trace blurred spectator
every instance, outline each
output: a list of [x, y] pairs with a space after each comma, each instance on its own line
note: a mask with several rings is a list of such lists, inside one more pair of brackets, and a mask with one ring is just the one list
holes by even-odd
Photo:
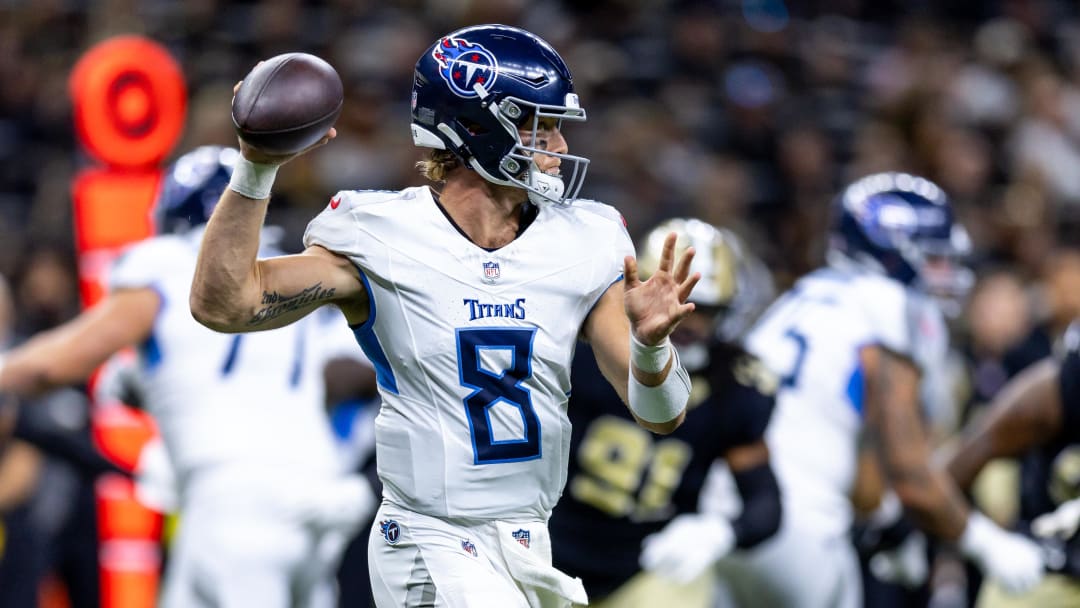
[[1006, 270], [983, 276], [972, 293], [966, 316], [967, 331], [961, 346], [968, 370], [969, 397], [966, 401], [971, 406], [980, 406], [988, 402], [1006, 381], [1010, 375], [1005, 362], [1006, 353], [1026, 336], [1029, 330], [1032, 316], [1027, 295], [1019, 278]]
[[[31, 608], [38, 606], [41, 585], [51, 573], [61, 580], [71, 608], [99, 606], [98, 549], [92, 479], [112, 467], [89, 444], [89, 402], [83, 392], [69, 389], [50, 394], [31, 405], [13, 410], [9, 401], [0, 402], [0, 424], [9, 430], [0, 429], [0, 527], [4, 541], [0, 546], [0, 607]], [[57, 305], [63, 294], [72, 295], [74, 278], [59, 261], [44, 253], [25, 275], [20, 290], [22, 309], [42, 327], [63, 320], [64, 307]], [[9, 349], [15, 341], [12, 294], [0, 275], [0, 352]], [[4, 438], [10, 432], [13, 438], [5, 443]]]
[[[920, 3], [851, 1], [828, 3], [674, 0], [528, 3], [479, 0], [370, 2], [201, 2], [185, 3], [6, 3], [0, 7], [0, 79], [0, 270], [10, 273], [20, 261], [16, 254], [27, 238], [60, 241], [70, 238], [67, 183], [78, 162], [64, 82], [76, 57], [94, 42], [114, 33], [139, 32], [162, 41], [182, 61], [192, 96], [190, 123], [181, 149], [221, 142], [220, 112], [208, 121], [204, 106], [216, 107], [234, 82], [260, 59], [288, 50], [306, 50], [327, 56], [341, 72], [348, 94], [337, 140], [280, 183], [274, 221], [287, 229], [286, 248], [295, 247], [304, 218], [326, 202], [310, 194], [348, 188], [397, 188], [416, 183], [416, 174], [400, 170], [410, 163], [370, 151], [397, 150], [409, 155], [407, 119], [400, 111], [416, 54], [435, 32], [466, 23], [497, 21], [529, 26], [567, 50], [590, 121], [567, 132], [576, 147], [609, 161], [594, 164], [584, 194], [618, 206], [634, 230], [715, 204], [719, 216], [769, 239], [767, 256], [786, 284], [818, 263], [823, 194], [841, 182], [879, 170], [918, 170], [939, 179], [952, 193], [981, 253], [1028, 271], [1037, 269], [1055, 242], [1042, 231], [1068, 236], [1063, 226], [1080, 226], [1080, 184], [1072, 168], [1080, 158], [1080, 56], [1078, 7], [1066, 0], [1031, 3]], [[718, 153], [729, 180], [739, 173], [738, 194], [706, 195], [718, 169], [706, 151]]]

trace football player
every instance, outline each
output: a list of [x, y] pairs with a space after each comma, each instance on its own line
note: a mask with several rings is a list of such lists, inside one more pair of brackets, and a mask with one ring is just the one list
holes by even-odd
[[271, 156], [241, 142], [244, 155], [207, 228], [191, 298], [192, 313], [210, 327], [234, 333], [286, 326], [327, 303], [339, 306], [377, 370], [382, 403], [376, 422], [377, 461], [384, 495], [369, 548], [370, 568], [378, 606], [557, 606], [586, 600], [581, 584], [552, 567], [547, 521], [565, 482], [571, 428], [566, 412], [571, 360], [579, 335], [590, 341], [599, 367], [644, 427], [668, 434], [681, 423], [691, 385], [667, 337], [694, 305], [685, 301], [697, 279], [689, 271], [692, 249], [676, 260], [673, 235], [667, 240], [656, 272], [645, 282], [638, 277], [633, 247], [620, 215], [608, 205], [576, 198], [589, 160], [569, 154], [562, 124], [585, 119], [567, 65], [549, 44], [521, 28], [480, 24], [439, 38], [417, 61], [412, 91], [412, 131], [415, 144], [434, 150], [421, 168], [433, 184], [394, 192], [342, 191], [308, 227], [303, 255], [257, 260], [259, 234], [277, 167], [291, 157]]
[[[962, 489], [968, 489], [988, 462], [997, 458], [1016, 458], [1035, 448], [1052, 445], [1080, 445], [1080, 323], [1074, 322], [1063, 339], [1064, 349], [1060, 356], [1050, 357], [1027, 368], [1015, 377], [998, 392], [985, 413], [969, 423], [961, 433], [959, 442], [950, 448], [946, 461], [947, 470]], [[1032, 523], [1032, 531], [1040, 536], [1066, 541], [1065, 550], [1059, 553], [1060, 561], [1049, 566], [1076, 578], [1080, 577], [1080, 539], [1077, 534], [1080, 517], [1080, 501], [1074, 499], [1064, 503], [1052, 514], [1038, 517]], [[1080, 601], [1080, 588], [1075, 581], [1049, 581], [1022, 599], [1030, 605], [1069, 605]]]
[[[317, 316], [280, 330], [252, 336], [219, 334], [194, 322], [186, 305], [203, 225], [231, 176], [239, 151], [229, 148], [201, 147], [183, 156], [169, 169], [154, 210], [159, 235], [135, 245], [119, 258], [108, 274], [109, 294], [98, 304], [62, 326], [40, 334], [6, 354], [0, 365], [0, 391], [27, 396], [85, 380], [113, 354], [130, 345], [138, 349], [138, 387], [143, 404], [156, 420], [176, 478], [182, 522], [167, 566], [161, 606], [333, 606], [333, 579], [338, 553], [350, 532], [375, 507], [375, 495], [363, 477], [342, 475], [323, 407], [323, 368], [329, 357], [342, 355], [337, 324]], [[278, 255], [271, 238], [266, 238], [263, 255]]]
[[[672, 219], [657, 226], [645, 238], [638, 267], [643, 276], [655, 272], [667, 233], [677, 233], [677, 250], [693, 246], [697, 253], [691, 268], [703, 276], [688, 298], [697, 306], [672, 334], [672, 340], [694, 383], [685, 423], [673, 433], [660, 438], [637, 426], [614, 390], [604, 381], [590, 353], [582, 347], [575, 356], [573, 370], [574, 389], [567, 409], [573, 426], [567, 488], [550, 521], [555, 566], [584, 580], [591, 606], [630, 608], [662, 604], [687, 608], [712, 606], [710, 566], [729, 551], [756, 545], [779, 529], [780, 493], [769, 464], [763, 433], [773, 407], [777, 378], [738, 345], [743, 332], [774, 295], [770, 274], [733, 233], [695, 219]], [[745, 510], [732, 521], [697, 514], [699, 492], [712, 462], [724, 458], [732, 470]], [[672, 547], [641, 543], [666, 525], [694, 530], [694, 536], [666, 535]]]
[[1038, 582], [1044, 568], [1038, 547], [1025, 537], [1004, 531], [969, 506], [945, 472], [932, 467], [923, 411], [937, 409], [947, 341], [942, 305], [952, 309], [972, 281], [970, 273], [956, 262], [970, 246], [964, 229], [955, 222], [947, 196], [937, 185], [920, 177], [896, 172], [865, 176], [850, 185], [837, 197], [827, 251], [828, 265], [802, 278], [764, 313], [747, 338], [747, 347], [781, 376], [776, 409], [765, 437], [785, 501], [781, 532], [758, 548], [723, 561], [721, 571], [726, 584], [745, 605], [798, 606], [859, 606], [862, 601], [860, 572], [850, 537], [855, 502], [867, 513], [877, 506], [883, 494], [855, 481], [876, 478], [866, 471], [876, 471], [917, 526], [936, 539], [957, 543], [960, 550], [1011, 591], [1022, 591]]

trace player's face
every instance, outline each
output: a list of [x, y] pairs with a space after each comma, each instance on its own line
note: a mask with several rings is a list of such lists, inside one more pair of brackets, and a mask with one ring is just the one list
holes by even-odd
[[925, 293], [937, 301], [943, 313], [949, 318], [955, 318], [959, 313], [967, 297], [973, 282], [973, 276], [970, 270], [964, 267], [952, 256], [934, 255], [928, 255], [920, 270], [921, 288]]
[[[538, 122], [534, 137], [531, 121], [526, 121], [527, 127], [519, 130], [519, 135], [524, 146], [560, 154], [568, 153], [567, 143], [561, 132], [558, 119], [551, 117], [543, 117]], [[540, 153], [536, 153], [533, 159], [539, 169], [543, 172], [555, 175], [559, 174], [559, 167], [562, 161], [557, 157]]]

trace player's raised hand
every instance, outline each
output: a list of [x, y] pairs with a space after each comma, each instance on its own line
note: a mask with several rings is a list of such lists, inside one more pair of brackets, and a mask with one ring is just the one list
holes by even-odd
[[343, 85], [336, 70], [322, 58], [306, 53], [285, 53], [260, 62], [235, 86], [232, 102], [232, 121], [240, 140], [241, 150], [247, 160], [264, 164], [281, 164], [296, 156], [326, 143], [336, 135], [333, 126], [340, 114], [344, 103]]
[[[266, 152], [250, 144], [243, 137], [238, 137], [239, 147], [244, 158], [254, 163], [278, 165], [283, 164], [296, 157], [316, 148], [323, 146], [336, 137], [337, 133], [336, 129], [331, 127], [321, 139], [301, 151], [289, 154], [274, 154]], [[244, 81], [239, 81], [234, 86], [233, 91], [234, 97]]]
[[694, 310], [694, 304], [686, 301], [700, 278], [700, 273], [690, 274], [689, 270], [695, 253], [694, 248], [688, 247], [675, 262], [675, 253], [677, 236], [673, 231], [665, 240], [657, 271], [643, 283], [639, 278], [636, 259], [628, 255], [624, 260], [624, 307], [631, 324], [631, 330], [638, 341], [646, 345], [655, 345], [664, 340], [682, 320]]

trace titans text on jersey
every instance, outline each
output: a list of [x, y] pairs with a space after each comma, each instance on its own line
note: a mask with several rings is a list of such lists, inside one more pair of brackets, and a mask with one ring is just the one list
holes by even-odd
[[477, 299], [465, 299], [464, 303], [469, 309], [469, 320], [474, 321], [480, 319], [495, 317], [500, 317], [523, 320], [525, 319], [525, 298], [517, 298], [511, 303], [484, 303]]

